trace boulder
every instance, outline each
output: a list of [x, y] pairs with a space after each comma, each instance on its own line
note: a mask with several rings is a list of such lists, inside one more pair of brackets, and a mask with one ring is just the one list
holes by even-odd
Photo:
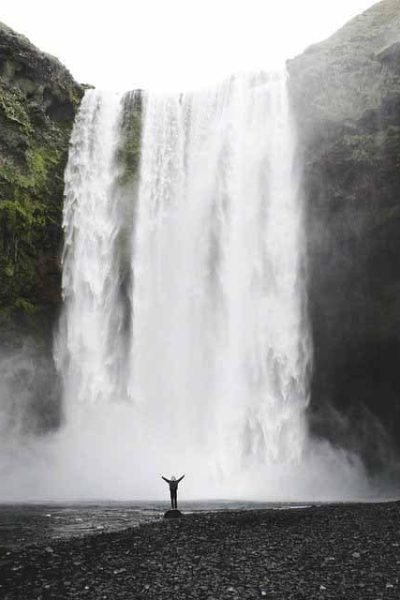
[[182, 518], [183, 516], [183, 514], [177, 509], [170, 509], [166, 511], [164, 515], [164, 518], [169, 519], [173, 519]]

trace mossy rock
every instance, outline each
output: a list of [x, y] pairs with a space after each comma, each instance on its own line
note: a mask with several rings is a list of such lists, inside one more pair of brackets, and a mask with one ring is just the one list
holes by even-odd
[[25, 324], [30, 328], [35, 321], [35, 315], [48, 312], [50, 328], [50, 315], [54, 314], [54, 308], [60, 301], [60, 270], [59, 259], [62, 242], [63, 175], [66, 164], [70, 134], [76, 112], [84, 90], [72, 78], [68, 72], [56, 59], [41, 52], [25, 38], [17, 34], [5, 25], [0, 24], [0, 126], [1, 130], [0, 153], [0, 326], [13, 328], [17, 324]]

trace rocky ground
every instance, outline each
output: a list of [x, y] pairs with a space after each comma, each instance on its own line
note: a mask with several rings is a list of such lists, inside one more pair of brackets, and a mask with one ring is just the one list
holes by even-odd
[[182, 520], [157, 522], [117, 533], [101, 534], [54, 543], [50, 546], [34, 545], [16, 552], [0, 547], [0, 596], [5, 600], [16, 599], [23, 600], [57, 598], [130, 599], [239, 599], [261, 598], [287, 600], [340, 599], [344, 600], [400, 598], [400, 503], [362, 505], [333, 505], [300, 509], [239, 511], [187, 515]]

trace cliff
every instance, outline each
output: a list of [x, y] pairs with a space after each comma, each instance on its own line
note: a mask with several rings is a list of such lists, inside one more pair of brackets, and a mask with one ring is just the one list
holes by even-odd
[[61, 297], [60, 257], [62, 236], [63, 176], [67, 157], [70, 133], [83, 90], [56, 59], [41, 52], [25, 38], [0, 23], [0, 340], [0, 397], [3, 415], [0, 424], [0, 434], [2, 438], [46, 431], [59, 425], [62, 413], [57, 380], [51, 355], [52, 327]]
[[304, 157], [304, 190], [306, 207], [309, 307], [314, 347], [314, 364], [311, 391], [310, 419], [313, 433], [328, 437], [336, 443], [361, 450], [371, 468], [392, 461], [392, 447], [400, 448], [400, 138], [400, 1], [384, 0], [350, 22], [328, 40], [313, 46], [288, 64], [291, 99], [299, 129], [300, 147]]
[[0, 280], [0, 326], [8, 329], [14, 325], [30, 325], [44, 315], [44, 323], [50, 321], [49, 316], [60, 301], [60, 273], [59, 258], [62, 240], [63, 174], [66, 162], [70, 134], [76, 111], [83, 93], [82, 87], [77, 84], [58, 60], [39, 51], [24, 37], [17, 34], [5, 25], [0, 24]]

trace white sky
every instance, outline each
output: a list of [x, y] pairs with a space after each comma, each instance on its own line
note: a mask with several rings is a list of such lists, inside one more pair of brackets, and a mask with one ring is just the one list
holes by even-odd
[[352, 17], [374, 4], [374, 0], [116, 0], [106, 2], [91, 0], [0, 0], [0, 20], [17, 31], [24, 34], [41, 49], [54, 55], [64, 63], [79, 82], [90, 83], [100, 88], [130, 89], [134, 88], [183, 89], [199, 87], [241, 70], [272, 68], [283, 60], [296, 55], [309, 45], [327, 37]]

